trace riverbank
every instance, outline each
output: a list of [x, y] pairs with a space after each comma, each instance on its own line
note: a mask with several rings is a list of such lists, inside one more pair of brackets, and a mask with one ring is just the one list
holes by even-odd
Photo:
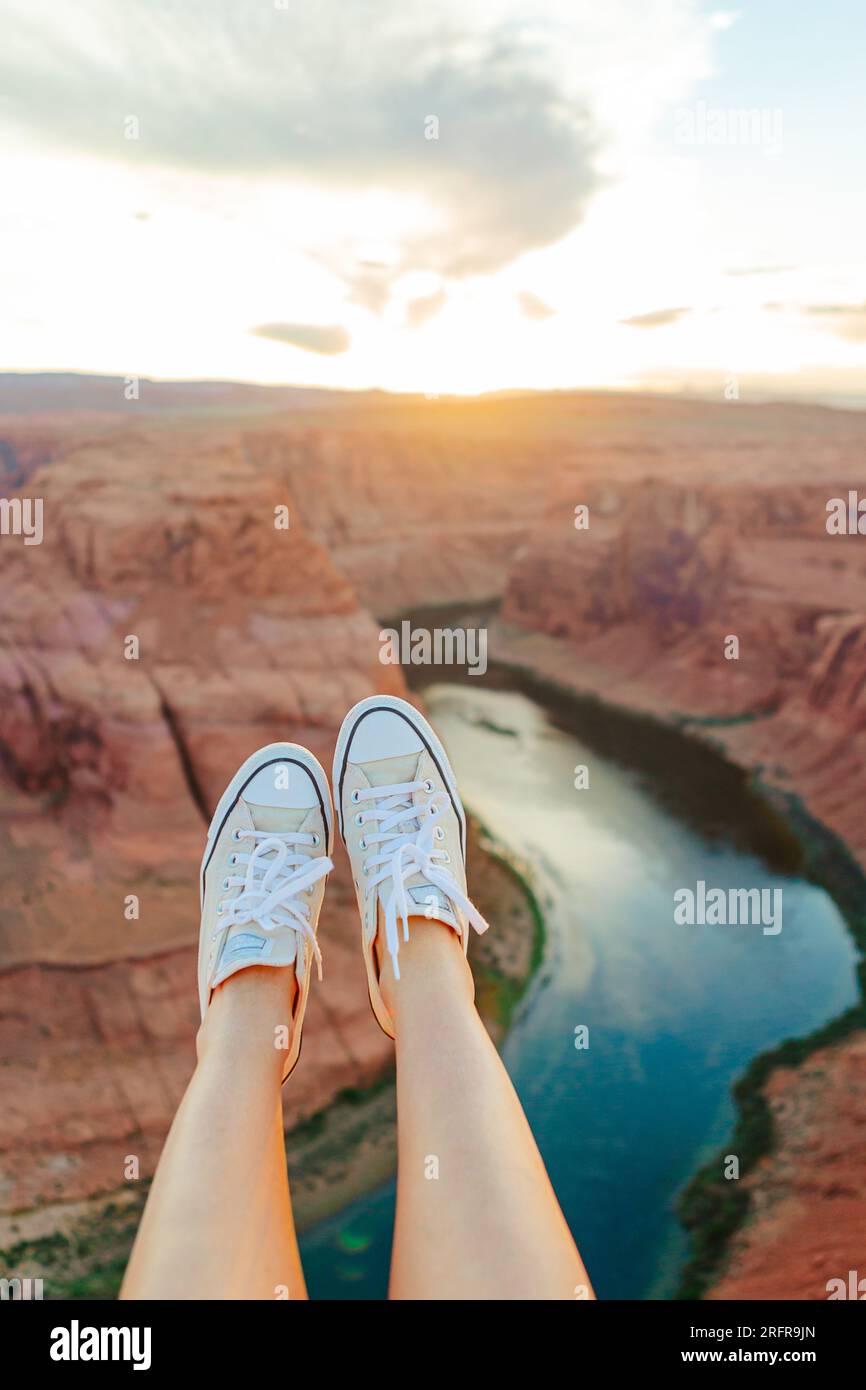
[[[824, 888], [838, 904], [859, 953], [857, 1004], [807, 1036], [792, 1039], [756, 1058], [732, 1090], [738, 1116], [731, 1139], [686, 1185], [677, 1208], [693, 1246], [676, 1295], [681, 1298], [825, 1298], [828, 1279], [844, 1276], [857, 1253], [853, 1234], [862, 1223], [866, 1137], [866, 876], [858, 859], [837, 834], [811, 813], [801, 798], [766, 775], [767, 769], [736, 761], [735, 729], [751, 720], [695, 718], [681, 711], [663, 714], [655, 700], [641, 699], [633, 685], [623, 703], [593, 668], [576, 661], [574, 651], [557, 640], [491, 618], [489, 650], [494, 679], [507, 688], [512, 682], [547, 706], [560, 725], [579, 728], [581, 737], [609, 757], [626, 755], [631, 766], [640, 748], [645, 769], [671, 768], [675, 741], [685, 736], [724, 772], [716, 805], [702, 777], [687, 794], [689, 814], [712, 824], [723, 809], [725, 786], [747, 789], [766, 825], [765, 853], [773, 840], [775, 863]], [[725, 1157], [733, 1153], [740, 1159], [738, 1183], [725, 1179]], [[616, 748], [609, 737], [610, 714], [617, 719]]]
[[[863, 1226], [863, 1198], [866, 1145], [863, 1122], [866, 1093], [866, 877], [842, 841], [809, 815], [799, 800], [763, 786], [763, 794], [777, 802], [805, 849], [805, 876], [824, 887], [836, 900], [859, 953], [859, 1002], [811, 1034], [791, 1040], [756, 1058], [734, 1089], [738, 1120], [730, 1143], [696, 1174], [682, 1195], [678, 1211], [692, 1238], [692, 1256], [683, 1272], [679, 1298], [777, 1298], [780, 1265], [789, 1272], [789, 1299], [826, 1298], [828, 1279], [847, 1276], [846, 1252], [856, 1257], [851, 1235]], [[740, 1179], [736, 1191], [724, 1177], [726, 1154], [734, 1152], [740, 1160]]]

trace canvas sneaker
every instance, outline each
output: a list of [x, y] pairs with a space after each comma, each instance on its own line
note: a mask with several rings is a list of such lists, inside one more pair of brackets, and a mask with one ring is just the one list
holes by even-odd
[[423, 916], [451, 927], [467, 952], [470, 925], [481, 933], [488, 925], [466, 895], [466, 822], [454, 775], [443, 746], [426, 719], [412, 705], [396, 697], [373, 696], [356, 704], [343, 721], [335, 753], [333, 783], [341, 833], [347, 848], [361, 917], [363, 949], [371, 1003], [377, 1020], [388, 1035], [394, 1037], [394, 1023], [381, 995], [375, 942], [380, 925], [398, 979], [400, 937], [408, 941], [410, 916]]
[[317, 927], [333, 845], [333, 813], [330, 792], [323, 768], [308, 750], [290, 743], [274, 743], [259, 750], [246, 760], [227, 786], [211, 822], [201, 866], [200, 896], [202, 909], [198, 969], [200, 1005], [203, 1018], [215, 988], [235, 973], [252, 966], [294, 966], [297, 985], [291, 1040], [283, 1073], [284, 1081], [298, 1059], [314, 959], [321, 979], [321, 955], [317, 939]]

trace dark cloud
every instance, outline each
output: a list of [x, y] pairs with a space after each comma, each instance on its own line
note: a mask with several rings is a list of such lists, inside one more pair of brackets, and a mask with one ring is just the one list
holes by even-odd
[[269, 339], [322, 355], [337, 355], [348, 350], [351, 340], [347, 331], [340, 325], [326, 325], [279, 323], [272, 323], [258, 326], [250, 330], [256, 336]]
[[642, 328], [653, 328], [666, 325], [677, 321], [692, 311], [687, 307], [673, 307], [654, 311], [620, 320], [624, 325]]
[[517, 297], [520, 308], [525, 317], [538, 321], [542, 321], [554, 316], [556, 311], [540, 298], [530, 291], [523, 290], [518, 293]]
[[[431, 200], [431, 228], [401, 239], [398, 263], [379, 277], [389, 285], [402, 270], [423, 268], [454, 276], [493, 271], [526, 250], [552, 243], [578, 224], [598, 182], [593, 165], [597, 137], [585, 110], [564, 87], [554, 56], [527, 42], [506, 8], [490, 8], [487, 26], [454, 4], [432, 6], [425, 0], [300, 0], [278, 9], [272, 0], [186, 0], [182, 6], [158, 0], [79, 0], [71, 9], [46, 0], [6, 0], [11, 9], [0, 54], [0, 121], [64, 149], [156, 167], [220, 174], [266, 176], [350, 190], [389, 190]], [[134, 114], [141, 126], [138, 140], [124, 139], [124, 120]], [[439, 139], [425, 139], [426, 120], [435, 114]]]

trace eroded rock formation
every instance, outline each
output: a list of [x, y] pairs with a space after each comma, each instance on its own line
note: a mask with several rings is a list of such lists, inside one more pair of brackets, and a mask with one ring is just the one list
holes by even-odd
[[[862, 482], [866, 428], [861, 415], [801, 408], [564, 395], [461, 403], [359, 398], [341, 405], [309, 400], [296, 413], [207, 423], [191, 416], [87, 416], [0, 420], [0, 479], [45, 499], [45, 541], [39, 547], [0, 537], [0, 1025], [5, 1147], [0, 1156], [0, 1207], [7, 1210], [111, 1190], [130, 1150], [151, 1167], [193, 1059], [196, 877], [205, 819], [235, 766], [257, 745], [282, 737], [307, 742], [326, 764], [345, 708], [372, 689], [403, 689], [399, 672], [378, 662], [378, 618], [421, 606], [505, 595], [495, 652], [568, 686], [705, 731], [841, 835], [866, 867], [866, 830], [859, 803], [866, 749], [866, 538], [827, 535], [825, 502]], [[369, 1017], [342, 857], [328, 900], [327, 991], [314, 991], [293, 1113], [317, 1109], [344, 1084], [361, 1084], [381, 1069], [388, 1047]], [[789, 1296], [809, 1192], [824, 1200], [821, 1145], [798, 1144], [795, 1180], [786, 1136], [756, 1182], [757, 1208], [724, 1291]], [[866, 1169], [860, 1035], [821, 1056], [830, 1111], [819, 1111], [812, 1071], [779, 1073], [797, 1114], [846, 1116], [838, 1130], [845, 1174]], [[845, 1201], [822, 1235], [820, 1271], [845, 1261]], [[574, 529], [575, 506], [589, 506], [589, 529]], [[273, 526], [278, 507], [288, 507], [289, 530]], [[730, 636], [740, 643], [736, 661], [724, 658]], [[139, 900], [139, 917], [125, 915], [131, 894]]]
[[[76, 429], [25, 482], [44, 499], [44, 543], [28, 547], [15, 535], [2, 538], [3, 600], [0, 618], [0, 1054], [4, 1059], [0, 1203], [6, 1210], [110, 1189], [122, 1180], [122, 1152], [136, 1152], [146, 1173], [158, 1151], [193, 1060], [197, 876], [206, 822], [229, 776], [253, 748], [276, 739], [302, 740], [327, 764], [344, 710], [372, 689], [403, 689], [399, 670], [378, 663], [377, 629], [323, 549], [306, 531], [282, 481], [269, 476], [233, 440], [181, 430], [133, 429], [84, 437]], [[368, 1081], [387, 1058], [387, 1044], [370, 1019], [342, 862], [329, 897], [329, 990], [311, 1010], [303, 1082], [292, 1094], [293, 1113], [319, 1107], [341, 1086]], [[275, 528], [275, 508], [289, 506], [289, 530]]]

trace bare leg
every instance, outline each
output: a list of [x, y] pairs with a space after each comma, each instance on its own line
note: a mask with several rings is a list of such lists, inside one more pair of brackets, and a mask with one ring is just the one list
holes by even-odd
[[280, 1079], [286, 1054], [275, 1046], [275, 1029], [289, 1021], [295, 987], [293, 968], [252, 967], [233, 976], [216, 990], [198, 1037], [198, 1064], [169, 1133], [124, 1279], [121, 1299], [306, 1299], [290, 1201], [280, 1106]]
[[380, 953], [382, 994], [395, 1022], [398, 1108], [398, 1194], [390, 1293], [393, 1299], [570, 1299], [595, 1297], [513, 1086], [474, 1006], [469, 968], [455, 934], [439, 923], [412, 918], [409, 942], [400, 943], [400, 981], [395, 983], [388, 952]]

